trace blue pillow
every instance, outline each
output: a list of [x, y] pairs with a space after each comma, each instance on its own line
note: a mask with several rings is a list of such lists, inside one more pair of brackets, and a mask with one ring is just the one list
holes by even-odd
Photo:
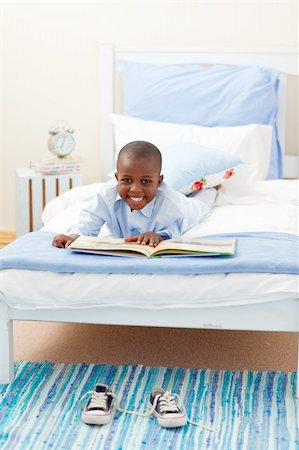
[[279, 80], [279, 72], [265, 68], [254, 66], [234, 66], [218, 65], [210, 67], [202, 67], [195, 65], [155, 65], [122, 60], [121, 64], [123, 76], [124, 96], [124, 114], [142, 119], [176, 123], [195, 124], [205, 126], [228, 126], [245, 125], [255, 123], [273, 126], [273, 138], [271, 158], [268, 179], [280, 178], [282, 174], [282, 160], [281, 149], [278, 139], [276, 126], [277, 104], [277, 92]]
[[223, 151], [206, 147], [195, 143], [178, 143], [167, 147], [161, 150], [162, 156], [162, 172], [165, 182], [174, 189], [179, 191], [187, 195], [194, 193], [196, 191], [216, 186], [223, 183], [228, 179], [235, 174], [236, 169], [243, 161]]

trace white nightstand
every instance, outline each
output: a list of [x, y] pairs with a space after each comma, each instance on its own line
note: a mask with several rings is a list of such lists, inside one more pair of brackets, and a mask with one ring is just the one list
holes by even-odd
[[44, 175], [35, 172], [28, 168], [16, 168], [17, 184], [17, 199], [16, 224], [17, 236], [33, 231], [38, 230], [42, 227], [41, 216], [44, 207], [49, 201], [66, 191], [82, 184], [82, 174]]

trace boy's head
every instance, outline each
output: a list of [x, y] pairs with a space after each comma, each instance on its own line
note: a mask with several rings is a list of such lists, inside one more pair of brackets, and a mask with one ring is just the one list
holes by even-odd
[[127, 203], [132, 210], [140, 210], [147, 204], [152, 201], [156, 194], [157, 189], [164, 177], [161, 174], [162, 158], [159, 149], [151, 143], [143, 141], [134, 141], [124, 146], [119, 152], [117, 162], [117, 169], [115, 176], [118, 182], [118, 189], [120, 197]]

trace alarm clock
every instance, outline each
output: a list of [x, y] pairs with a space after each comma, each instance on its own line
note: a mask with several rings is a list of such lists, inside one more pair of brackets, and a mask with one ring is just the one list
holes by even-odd
[[74, 131], [65, 121], [60, 121], [50, 128], [49, 133], [50, 135], [48, 141], [48, 147], [51, 153], [60, 158], [63, 158], [69, 155], [74, 150], [75, 146], [75, 141], [73, 135]]

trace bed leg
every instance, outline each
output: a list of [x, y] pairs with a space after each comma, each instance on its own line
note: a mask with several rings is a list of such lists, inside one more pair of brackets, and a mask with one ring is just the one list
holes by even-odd
[[14, 377], [13, 360], [13, 343], [12, 322], [9, 318], [8, 311], [8, 306], [4, 301], [0, 299], [0, 384], [7, 384], [11, 382]]

